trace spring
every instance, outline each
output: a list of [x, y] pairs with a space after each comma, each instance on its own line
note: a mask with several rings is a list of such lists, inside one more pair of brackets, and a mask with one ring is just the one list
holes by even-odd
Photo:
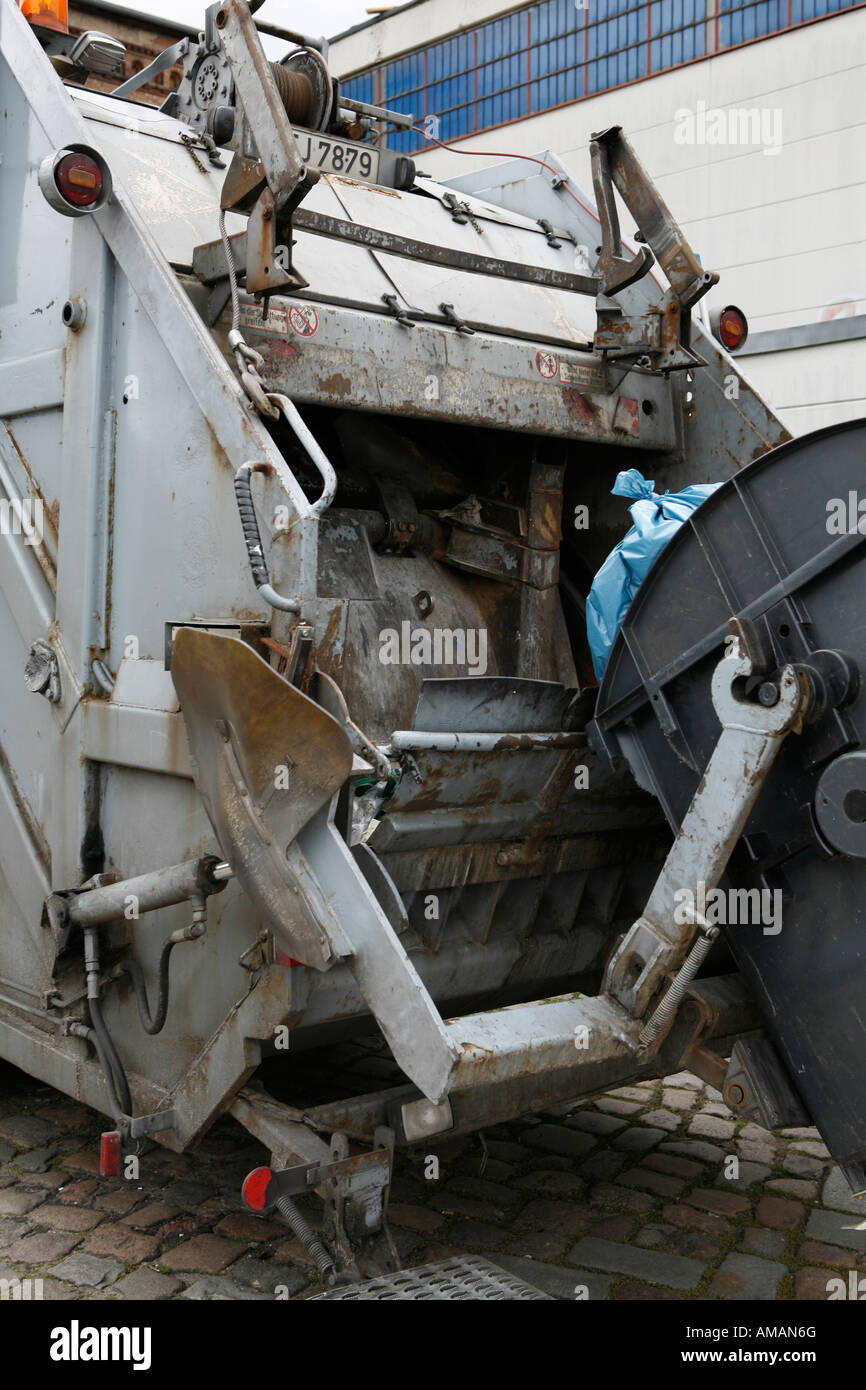
[[289, 1196], [281, 1196], [277, 1201], [276, 1206], [298, 1238], [315, 1260], [323, 1280], [330, 1282], [333, 1278], [335, 1270], [334, 1262], [297, 1207]]
[[676, 1012], [688, 987], [706, 956], [717, 933], [717, 929], [709, 928], [699, 938], [692, 947], [665, 996], [652, 1016], [640, 1032], [638, 1041], [642, 1048], [648, 1047], [655, 1041]]

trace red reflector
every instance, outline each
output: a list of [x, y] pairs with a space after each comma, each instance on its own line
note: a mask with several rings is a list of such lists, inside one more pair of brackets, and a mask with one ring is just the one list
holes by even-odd
[[103, 193], [103, 176], [98, 164], [86, 154], [72, 153], [60, 160], [55, 170], [55, 182], [60, 193], [67, 202], [77, 207], [88, 207], [98, 202]]
[[721, 312], [719, 320], [719, 337], [724, 347], [729, 350], [734, 350], [744, 343], [747, 335], [747, 324], [745, 318], [737, 309], [727, 308]]
[[102, 1133], [100, 1140], [100, 1176], [105, 1177], [119, 1177], [121, 1156], [120, 1141], [120, 1135], [118, 1131]]
[[264, 1209], [267, 1189], [271, 1180], [271, 1170], [267, 1167], [261, 1167], [251, 1171], [242, 1185], [242, 1197], [246, 1205], [253, 1210], [260, 1211]]

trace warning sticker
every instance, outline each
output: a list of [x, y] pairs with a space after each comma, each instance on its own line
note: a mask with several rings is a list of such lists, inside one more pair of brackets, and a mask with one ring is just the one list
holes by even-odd
[[262, 318], [262, 307], [253, 301], [241, 302], [240, 309], [240, 323], [243, 328], [271, 334], [277, 333], [287, 335], [289, 331], [289, 311], [285, 307], [270, 305], [267, 319]]
[[556, 354], [552, 352], [539, 350], [536, 354], [535, 361], [536, 368], [541, 376], [545, 379], [552, 379], [557, 375], [558, 361]]
[[566, 384], [581, 386], [592, 389], [605, 389], [607, 384], [604, 368], [595, 364], [578, 363], [561, 360], [559, 364], [559, 373], [561, 381]]
[[319, 325], [319, 321], [317, 313], [310, 305], [292, 305], [289, 311], [289, 319], [292, 327], [299, 336], [310, 337], [316, 333]]

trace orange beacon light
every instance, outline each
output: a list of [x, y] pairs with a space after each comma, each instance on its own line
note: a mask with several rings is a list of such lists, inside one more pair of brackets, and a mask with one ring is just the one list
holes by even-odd
[[68, 33], [68, 0], [20, 0], [20, 8], [23, 14], [31, 24], [65, 34]]

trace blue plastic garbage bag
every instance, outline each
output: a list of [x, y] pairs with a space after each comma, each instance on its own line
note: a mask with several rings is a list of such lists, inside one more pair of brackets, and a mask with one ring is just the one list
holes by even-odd
[[689, 515], [722, 484], [716, 483], [690, 486], [677, 493], [655, 494], [653, 480], [646, 480], [639, 470], [632, 468], [619, 473], [611, 495], [636, 498], [629, 510], [634, 524], [623, 539], [609, 555], [595, 576], [586, 605], [587, 632], [596, 677], [601, 681], [611, 648], [627, 609], [654, 561]]

